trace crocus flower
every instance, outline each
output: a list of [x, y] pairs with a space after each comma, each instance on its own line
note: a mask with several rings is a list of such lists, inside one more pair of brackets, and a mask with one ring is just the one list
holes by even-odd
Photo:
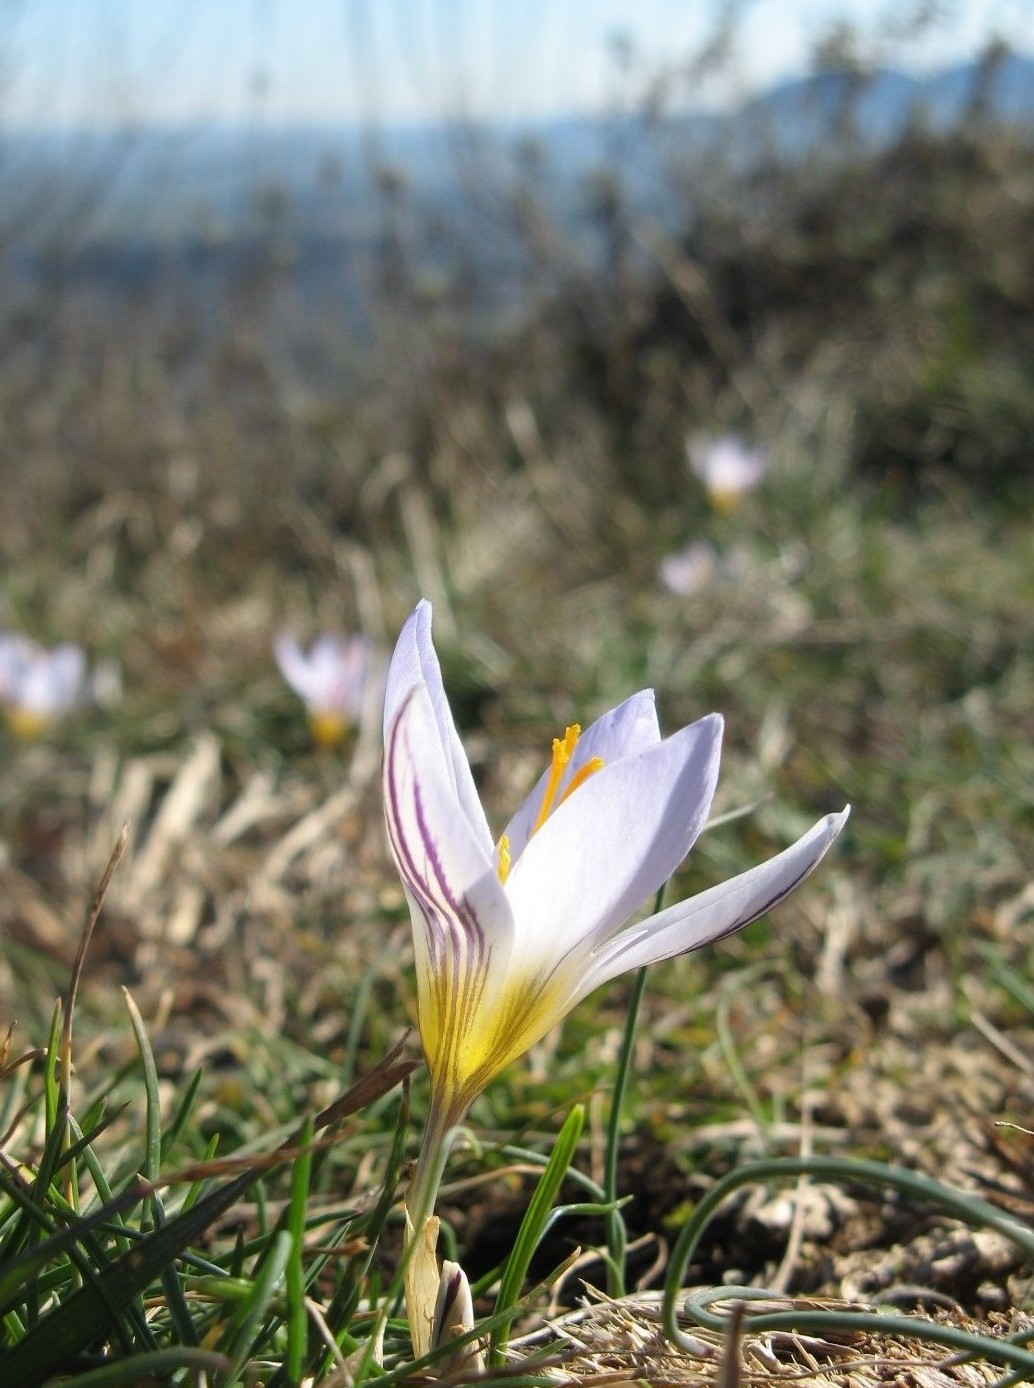
[[503, 1067], [529, 1049], [586, 995], [621, 973], [690, 951], [738, 930], [773, 907], [811, 872], [842, 828], [849, 810], [824, 817], [792, 846], [760, 866], [642, 920], [635, 915], [680, 864], [706, 823], [718, 775], [722, 719], [712, 714], [661, 740], [652, 691], [638, 692], [582, 732], [574, 725], [554, 741], [551, 763], [498, 840], [493, 838], [449, 709], [431, 636], [431, 607], [425, 600], [411, 614], [400, 635], [389, 669], [385, 705], [384, 797], [388, 839], [409, 901], [415, 942], [419, 1027], [430, 1075], [432, 1104], [409, 1206], [414, 1224], [430, 1211], [442, 1172], [446, 1134], [461, 1120], [474, 1098]]
[[735, 509], [744, 495], [758, 484], [770, 467], [770, 456], [765, 448], [748, 446], [742, 439], [732, 435], [715, 438], [704, 435], [690, 435], [686, 442], [686, 453], [691, 469], [704, 485], [713, 508], [724, 515]]
[[[475, 1324], [472, 1293], [466, 1274], [458, 1263], [445, 1259], [442, 1265], [438, 1292], [428, 1348], [436, 1348], [473, 1330]], [[484, 1358], [477, 1344], [473, 1342], [436, 1362], [436, 1373], [440, 1376], [464, 1368], [477, 1374], [484, 1370]]]
[[707, 541], [699, 540], [688, 544], [683, 549], [662, 558], [658, 567], [658, 576], [663, 586], [671, 593], [677, 596], [687, 596], [700, 591], [713, 581], [719, 569], [719, 556], [714, 547]]
[[319, 636], [305, 654], [293, 636], [282, 632], [274, 641], [274, 653], [281, 672], [286, 682], [302, 699], [306, 707], [311, 733], [318, 746], [328, 747], [340, 744], [349, 728], [358, 724], [372, 667], [372, 645], [363, 635], [342, 639], [330, 634]]
[[110, 671], [100, 666], [92, 676], [88, 671], [85, 655], [76, 644], [65, 643], [50, 649], [19, 633], [0, 633], [0, 699], [7, 724], [18, 737], [29, 740], [38, 736], [61, 717], [80, 708], [105, 695], [113, 677]]

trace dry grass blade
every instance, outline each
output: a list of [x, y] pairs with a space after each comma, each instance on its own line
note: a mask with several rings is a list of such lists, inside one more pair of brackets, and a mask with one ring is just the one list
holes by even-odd
[[[935, 1344], [862, 1330], [840, 1339], [782, 1332], [743, 1333], [740, 1322], [747, 1309], [742, 1301], [734, 1304], [726, 1334], [700, 1329], [701, 1356], [679, 1353], [662, 1335], [659, 1295], [645, 1293], [615, 1301], [593, 1292], [593, 1300], [511, 1345], [530, 1370], [538, 1354], [564, 1354], [563, 1364], [550, 1373], [558, 1383], [591, 1385], [598, 1388], [618, 1382], [638, 1381], [662, 1388], [753, 1388], [790, 1383], [806, 1388], [881, 1388], [890, 1383], [910, 1384], [913, 1388], [990, 1388], [1002, 1378], [1001, 1366], [976, 1359], [962, 1362]], [[992, 1332], [1003, 1337], [1034, 1326], [1034, 1319], [997, 1317]], [[986, 1334], [988, 1329], [955, 1311], [938, 1316], [940, 1323]], [[808, 1301], [812, 1308], [833, 1304]]]
[[122, 825], [105, 869], [98, 883], [85, 919], [67, 990], [62, 1023], [61, 1046], [62, 1083], [66, 1096], [70, 1085], [72, 1062], [72, 1037], [74, 1009], [87, 953], [102, 907], [116, 870], [123, 857], [128, 841], [128, 825]]

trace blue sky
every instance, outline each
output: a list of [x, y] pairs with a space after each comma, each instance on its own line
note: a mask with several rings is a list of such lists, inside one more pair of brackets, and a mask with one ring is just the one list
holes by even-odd
[[[463, 115], [520, 118], [599, 110], [636, 98], [658, 75], [676, 75], [713, 33], [715, 16], [730, 7], [721, 0], [0, 0], [0, 124], [9, 126], [234, 121], [409, 121]], [[742, 0], [731, 63], [674, 84], [681, 104], [726, 104], [807, 67], [809, 51], [840, 17], [858, 23], [868, 52], [896, 54], [900, 65], [928, 69], [971, 56], [994, 34], [1034, 53], [1034, 4], [1029, 0], [926, 0], [942, 17], [921, 40], [882, 41], [880, 20], [919, 5], [916, 0]], [[631, 60], [623, 72], [614, 59], [614, 36], [629, 39]]]

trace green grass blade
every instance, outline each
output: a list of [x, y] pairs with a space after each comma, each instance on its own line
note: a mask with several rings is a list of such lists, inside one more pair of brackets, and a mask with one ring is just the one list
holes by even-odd
[[52, 1015], [51, 1027], [48, 1039], [44, 1072], [44, 1094], [46, 1131], [48, 1138], [57, 1126], [60, 1112], [61, 1093], [58, 1071], [60, 1057], [61, 1035], [63, 1010], [60, 1002], [56, 1002]]
[[168, 1161], [172, 1152], [182, 1133], [191, 1113], [198, 1094], [203, 1072], [200, 1068], [192, 1074], [183, 1097], [175, 1113], [163, 1132], [161, 1157], [162, 1161]]
[[146, 1101], [144, 1147], [143, 1159], [140, 1169], [145, 1179], [152, 1183], [157, 1181], [160, 1170], [162, 1144], [161, 1139], [161, 1109], [158, 1077], [153, 1055], [142, 1017], [129, 990], [123, 987], [123, 994], [139, 1052], [143, 1073]]
[[133, 1301], [211, 1224], [233, 1205], [257, 1178], [257, 1172], [250, 1171], [200, 1200], [194, 1207], [147, 1236], [130, 1251], [119, 1256], [104, 1269], [103, 1288], [89, 1282], [38, 1321], [23, 1339], [0, 1359], [0, 1379], [6, 1388], [35, 1388], [49, 1376], [67, 1369], [77, 1354], [118, 1322], [116, 1309]]
[[225, 1356], [210, 1350], [176, 1347], [124, 1358], [64, 1381], [66, 1388], [124, 1388], [128, 1383], [164, 1382], [170, 1380], [171, 1375], [184, 1368], [194, 1370], [194, 1382], [201, 1381], [201, 1374], [222, 1372], [228, 1367]]
[[[535, 1250], [539, 1243], [557, 1194], [571, 1164], [584, 1125], [584, 1107], [576, 1104], [563, 1125], [521, 1224], [513, 1250], [504, 1270], [496, 1303], [496, 1313], [506, 1312], [516, 1304]], [[506, 1319], [492, 1335], [490, 1364], [501, 1364], [511, 1321]]]
[[253, 1350], [270, 1303], [284, 1278], [292, 1253], [293, 1242], [291, 1234], [286, 1230], [278, 1230], [272, 1237], [252, 1283], [251, 1293], [234, 1314], [227, 1328], [226, 1340], [223, 1349], [230, 1366], [225, 1375], [224, 1382], [231, 1383], [237, 1378]]
[[[82, 1217], [71, 1227], [51, 1233], [45, 1240], [20, 1256], [0, 1264], [0, 1314], [4, 1314], [14, 1305], [24, 1298], [24, 1289], [46, 1264], [65, 1254], [70, 1254], [82, 1240], [84, 1234], [108, 1223], [143, 1198], [143, 1187], [127, 1189], [88, 1216]], [[30, 1197], [16, 1186], [7, 1184], [7, 1173], [0, 1169], [0, 1187], [13, 1199], [31, 1204]], [[42, 1227], [52, 1230], [53, 1224], [48, 1221]], [[38, 1210], [32, 1205], [33, 1214], [39, 1214]]]
[[[648, 970], [642, 967], [636, 973], [619, 1055], [608, 1121], [603, 1183], [606, 1198], [612, 1207], [604, 1219], [608, 1252], [608, 1294], [615, 1299], [625, 1294], [627, 1231], [624, 1219], [618, 1206], [618, 1171], [621, 1118], [630, 1075], [636, 1032]], [[661, 909], [664, 887], [657, 894], [654, 906], [655, 913]]]
[[[350, 1264], [326, 1314], [327, 1323], [332, 1327], [347, 1327], [359, 1301], [363, 1279], [368, 1275], [381, 1234], [390, 1214], [404, 1161], [410, 1109], [408, 1083], [404, 1088], [382, 1188], [375, 1207], [364, 1220], [356, 1222], [356, 1230], [365, 1236], [368, 1248], [364, 1257]], [[326, 1372], [331, 1368], [328, 1361]]]
[[308, 1318], [305, 1306], [305, 1284], [304, 1253], [307, 1204], [313, 1165], [311, 1146], [314, 1131], [312, 1120], [307, 1118], [300, 1135], [301, 1153], [293, 1165], [290, 1202], [287, 1213], [287, 1231], [291, 1238], [291, 1249], [286, 1269], [287, 1327], [287, 1347], [285, 1365], [287, 1380], [293, 1384], [300, 1382], [307, 1358], [308, 1342]]
[[[831, 1182], [888, 1187], [937, 1208], [972, 1227], [989, 1227], [1004, 1235], [1034, 1263], [1034, 1230], [987, 1202], [944, 1185], [930, 1177], [898, 1166], [868, 1160], [832, 1157], [788, 1157], [753, 1162], [729, 1172], [710, 1187], [685, 1224], [672, 1251], [664, 1289], [662, 1313], [664, 1332], [671, 1342], [684, 1348], [692, 1348], [678, 1323], [678, 1304], [686, 1271], [712, 1215], [729, 1194], [744, 1185], [804, 1175]], [[744, 1331], [775, 1328], [776, 1316], [744, 1317]], [[804, 1319], [793, 1312], [778, 1315], [780, 1329], [805, 1329]], [[820, 1329], [844, 1328], [829, 1318]], [[1001, 1358], [996, 1362], [1019, 1363], [1018, 1359]], [[832, 1316], [832, 1312], [809, 1314]], [[853, 1313], [840, 1314], [841, 1321]], [[926, 1324], [916, 1319], [914, 1325]], [[853, 1322], [863, 1329], [861, 1321]], [[818, 1323], [813, 1328], [820, 1334]]]
[[[160, 1171], [163, 1147], [159, 1080], [150, 1041], [140, 1012], [128, 989], [122, 989], [141, 1061], [145, 1092], [145, 1129], [142, 1174], [151, 1183], [157, 1182]], [[160, 1276], [170, 1317], [180, 1343], [195, 1347], [199, 1340], [174, 1262], [170, 1261], [161, 1271]], [[141, 1229], [167, 1227], [164, 1207], [159, 1191], [154, 1189], [149, 1201], [150, 1221], [141, 1220]]]

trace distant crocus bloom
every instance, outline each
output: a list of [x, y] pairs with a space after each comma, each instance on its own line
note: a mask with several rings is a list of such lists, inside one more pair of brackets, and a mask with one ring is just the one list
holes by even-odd
[[690, 435], [686, 442], [687, 457], [692, 470], [706, 488], [711, 505], [717, 511], [725, 515], [735, 509], [743, 496], [757, 485], [770, 467], [770, 455], [764, 448], [750, 446], [736, 436], [711, 437], [703, 435]]
[[342, 639], [328, 634], [317, 637], [306, 655], [292, 635], [282, 634], [274, 641], [274, 653], [284, 679], [305, 703], [313, 739], [319, 746], [330, 747], [340, 743], [349, 729], [359, 722], [372, 665], [372, 644], [363, 636]]
[[[85, 655], [78, 646], [67, 642], [50, 650], [20, 633], [0, 633], [0, 700], [8, 726], [20, 738], [30, 741], [63, 716], [92, 702], [100, 693], [96, 677], [88, 673]], [[110, 677], [105, 670], [100, 677], [103, 683]]]
[[576, 724], [554, 741], [551, 763], [499, 839], [494, 841], [450, 713], [432, 640], [430, 604], [416, 607], [400, 634], [386, 681], [384, 791], [388, 839], [409, 900], [415, 942], [419, 1027], [431, 1079], [431, 1111], [409, 1206], [414, 1224], [431, 1209], [443, 1167], [445, 1139], [492, 1077], [536, 1042], [597, 986], [630, 970], [684, 953], [738, 930], [777, 904], [811, 872], [842, 828], [849, 810], [826, 817], [776, 858], [666, 910], [628, 923], [680, 864], [706, 823], [717, 780], [723, 720], [713, 714], [661, 740], [651, 690], [637, 693], [581, 732]]
[[718, 570], [718, 555], [714, 547], [706, 541], [694, 541], [679, 551], [663, 558], [658, 567], [658, 575], [662, 585], [675, 596], [686, 596], [699, 591], [713, 581]]

